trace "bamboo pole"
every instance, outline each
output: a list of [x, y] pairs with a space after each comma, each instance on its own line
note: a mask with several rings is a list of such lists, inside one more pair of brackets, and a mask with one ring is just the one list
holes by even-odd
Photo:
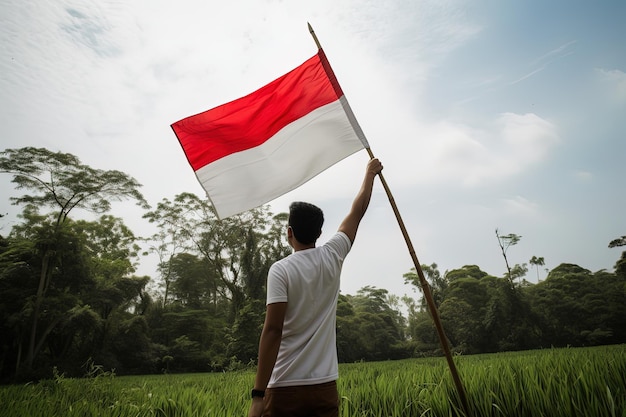
[[[429, 311], [435, 325], [437, 333], [455, 384], [464, 413], [468, 417], [472, 417], [463, 385], [457, 371], [452, 355], [449, 344], [442, 325], [439, 314], [427, 281], [424, 274], [410, 238], [391, 191], [381, 171], [378, 175], [386, 193], [407, 246], [410, 255], [413, 261], [420, 283], [421, 288], [427, 303]], [[308, 24], [309, 31], [313, 38], [318, 48], [322, 49], [321, 45], [311, 25]], [[367, 151], [371, 160], [375, 157], [370, 147], [366, 147]]]

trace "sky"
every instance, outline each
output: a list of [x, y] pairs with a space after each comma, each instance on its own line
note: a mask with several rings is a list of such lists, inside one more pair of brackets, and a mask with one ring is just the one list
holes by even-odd
[[[303, 63], [318, 51], [306, 25], [312, 24], [375, 156], [383, 162], [383, 172], [421, 265], [436, 263], [441, 272], [475, 264], [491, 275], [502, 277], [506, 270], [495, 233], [518, 234], [522, 239], [506, 253], [511, 264], [527, 263], [532, 256], [544, 257], [545, 267], [528, 269], [527, 281], [545, 280], [546, 270], [570, 262], [593, 271], [612, 270], [622, 251], [608, 248], [608, 242], [626, 234], [626, 24], [626, 1], [532, 0], [522, 2], [441, 0], [353, 0], [208, 2], [201, 0], [96, 0], [0, 0], [0, 150], [32, 146], [74, 154], [84, 163], [98, 169], [123, 171], [143, 184], [142, 191], [150, 205], [183, 192], [205, 195], [170, 127], [173, 122], [246, 95]], [[351, 295], [366, 285], [387, 289], [392, 295], [420, 296], [402, 277], [414, 266], [385, 192], [377, 181], [368, 211], [343, 270], [341, 292]], [[324, 209], [326, 220], [322, 243], [338, 228], [360, 186], [368, 155], [361, 150], [293, 191], [271, 202], [272, 212], [285, 212], [292, 200], [310, 201]], [[10, 205], [9, 197], [20, 195], [6, 174], [0, 176], [0, 212], [9, 214], [0, 220], [0, 233], [7, 234], [21, 209]], [[133, 204], [115, 204], [111, 214], [122, 218], [137, 235], [146, 236], [155, 231]], [[144, 259], [138, 273], [156, 276], [154, 260]]]

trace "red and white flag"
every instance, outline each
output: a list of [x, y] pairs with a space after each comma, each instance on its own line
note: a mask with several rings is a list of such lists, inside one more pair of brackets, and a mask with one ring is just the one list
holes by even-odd
[[192, 168], [216, 210], [218, 217], [223, 218], [260, 206], [296, 188], [339, 161], [369, 145], [348, 104], [322, 49], [317, 54], [293, 70], [249, 95], [171, 124]]

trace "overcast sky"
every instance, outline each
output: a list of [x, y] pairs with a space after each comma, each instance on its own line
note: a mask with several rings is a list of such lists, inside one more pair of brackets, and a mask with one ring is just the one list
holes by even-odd
[[[512, 264], [525, 263], [533, 256], [544, 257], [547, 269], [571, 262], [593, 271], [612, 270], [622, 251], [608, 248], [608, 242], [626, 233], [626, 1], [497, 1], [385, 0], [250, 1], [64, 0], [0, 0], [0, 144], [2, 149], [30, 146], [71, 153], [93, 168], [122, 170], [143, 184], [143, 192], [151, 205], [185, 191], [204, 195], [171, 129], [173, 122], [247, 94], [287, 72], [317, 53], [306, 22], [313, 26], [374, 153], [385, 165], [384, 173], [422, 264], [438, 263], [441, 273], [473, 263], [491, 275], [502, 276], [506, 269], [493, 230], [521, 235], [521, 241], [507, 253]], [[378, 182], [368, 211], [344, 268], [342, 292], [352, 294], [366, 284], [386, 289], [397, 295], [414, 294], [401, 278], [413, 265], [386, 195]], [[324, 241], [337, 228], [358, 189], [368, 156], [363, 150], [331, 168], [298, 189], [272, 202], [273, 212], [286, 211], [291, 200], [311, 201], [326, 210]], [[7, 199], [17, 195], [7, 174], [0, 177], [0, 212], [10, 214], [0, 222], [0, 233], [7, 235], [18, 211]], [[153, 231], [135, 206], [116, 205], [112, 214], [122, 218], [140, 236]], [[138, 272], [155, 276], [153, 263], [146, 262]], [[531, 268], [526, 278], [536, 283], [537, 273]]]

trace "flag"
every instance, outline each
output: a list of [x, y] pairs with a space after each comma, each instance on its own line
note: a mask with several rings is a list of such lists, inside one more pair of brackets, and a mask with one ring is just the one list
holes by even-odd
[[246, 96], [174, 123], [172, 128], [180, 143], [193, 170], [220, 218], [224, 218], [262, 205], [296, 188], [349, 155], [369, 146], [365, 137], [352, 112], [322, 49], [317, 54], [286, 74]]

